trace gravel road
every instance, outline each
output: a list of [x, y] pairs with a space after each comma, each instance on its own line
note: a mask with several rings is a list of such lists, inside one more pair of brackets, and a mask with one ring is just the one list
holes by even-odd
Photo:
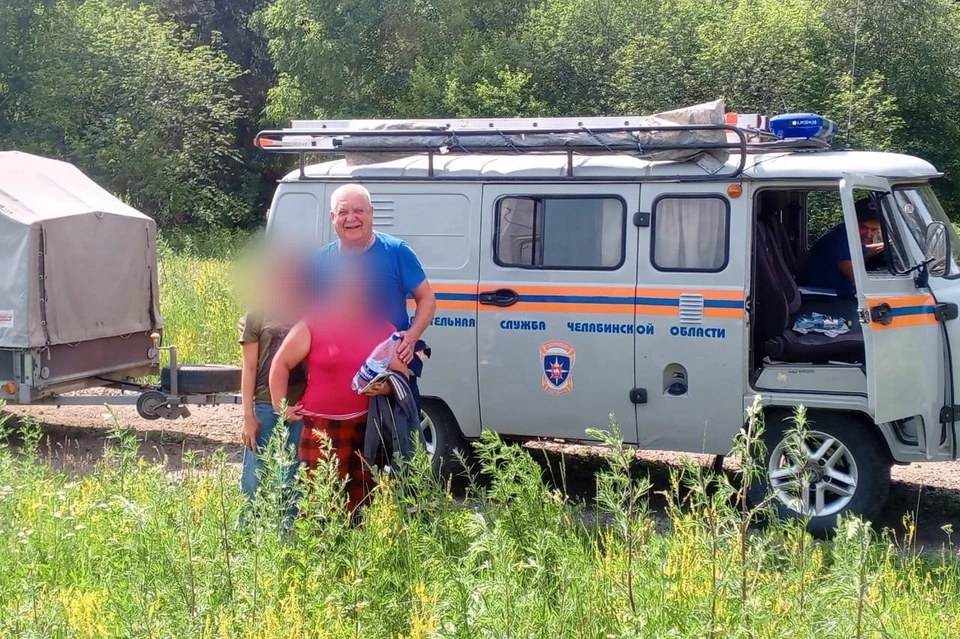
[[[895, 467], [892, 472], [894, 481], [887, 505], [877, 524], [901, 531], [904, 514], [911, 513], [917, 518], [918, 545], [928, 550], [942, 548], [948, 540], [941, 527], [951, 523], [960, 539], [960, 461], [942, 464], [917, 464]], [[137, 430], [141, 440], [141, 454], [150, 461], [166, 458], [171, 470], [178, 470], [185, 451], [192, 450], [203, 457], [223, 447], [232, 463], [239, 463], [242, 456], [239, 433], [242, 417], [240, 407], [233, 405], [207, 407], [191, 407], [192, 416], [174, 421], [146, 421], [140, 418], [133, 407], [123, 406], [113, 408], [122, 425]], [[102, 451], [113, 419], [105, 408], [97, 406], [69, 407], [50, 407], [38, 406], [9, 408], [14, 415], [32, 415], [43, 427], [45, 435], [42, 444], [44, 455], [50, 465], [69, 472], [81, 472], [92, 467]], [[566, 463], [566, 488], [570, 494], [588, 499], [594, 490], [593, 476], [603, 463], [595, 448], [550, 442], [528, 444], [537, 459], [543, 463], [547, 476], [556, 475], [560, 462]], [[640, 451], [637, 456], [641, 469], [649, 472], [655, 491], [666, 488], [670, 468], [680, 458], [680, 454]], [[713, 459], [703, 456], [687, 455], [700, 463], [709, 464]]]

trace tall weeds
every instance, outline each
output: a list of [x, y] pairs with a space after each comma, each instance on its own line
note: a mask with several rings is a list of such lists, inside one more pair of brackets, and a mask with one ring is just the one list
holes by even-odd
[[[652, 485], [620, 440], [614, 419], [607, 430], [590, 431], [606, 445], [608, 465], [598, 473], [596, 500], [578, 505], [543, 481], [544, 470], [526, 450], [485, 432], [475, 449], [484, 476], [459, 497], [434, 480], [422, 449], [412, 461], [383, 472], [360, 525], [352, 525], [346, 515], [335, 461], [322, 462], [314, 475], [289, 482], [281, 428], [267, 447], [261, 492], [249, 507], [239, 489], [237, 472], [221, 454], [205, 461], [188, 457], [182, 470], [143, 461], [135, 455], [136, 434], [117, 426], [104, 459], [89, 475], [72, 479], [42, 464], [29, 419], [20, 429], [16, 451], [0, 447], [0, 636], [143, 637], [658, 637], [950, 637], [960, 616], [960, 562], [952, 553], [929, 559], [893, 548], [889, 537], [853, 520], [844, 521], [833, 543], [810, 540], [798, 522], [755, 526], [765, 505], [744, 503], [742, 483], [688, 463], [673, 471], [665, 514], [651, 507]], [[739, 439], [733, 453], [756, 444], [760, 427]], [[295, 520], [288, 511], [292, 492], [302, 493]]]

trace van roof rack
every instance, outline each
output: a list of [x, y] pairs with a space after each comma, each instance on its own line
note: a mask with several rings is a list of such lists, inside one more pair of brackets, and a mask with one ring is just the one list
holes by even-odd
[[[820, 150], [829, 148], [829, 142], [818, 137], [781, 139], [765, 128], [769, 121], [766, 116], [726, 113], [724, 124], [642, 124], [651, 121], [651, 116], [475, 119], [377, 120], [293, 120], [290, 128], [260, 131], [254, 138], [254, 146], [266, 152], [299, 155], [300, 179], [311, 179], [305, 174], [306, 155], [386, 154], [395, 158], [426, 154], [428, 161], [428, 177], [440, 179], [434, 172], [434, 156], [452, 154], [565, 154], [567, 158], [566, 177], [574, 177], [574, 156], [621, 154], [652, 161], [689, 161], [712, 155], [717, 169], [708, 176], [675, 175], [656, 178], [681, 181], [726, 180], [735, 179], [744, 171], [747, 154], [783, 150]], [[738, 161], [732, 171], [718, 172], [728, 158], [717, 159], [720, 153], [735, 153]]]

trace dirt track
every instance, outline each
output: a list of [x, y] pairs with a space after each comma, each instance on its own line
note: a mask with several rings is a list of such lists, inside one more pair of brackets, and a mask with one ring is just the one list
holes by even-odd
[[[917, 464], [893, 469], [894, 482], [887, 506], [877, 524], [902, 531], [901, 521], [906, 512], [917, 515], [918, 544], [926, 549], [941, 548], [947, 540], [941, 526], [951, 523], [956, 531], [955, 540], [960, 541], [960, 461], [947, 464]], [[141, 437], [141, 454], [150, 461], [166, 458], [171, 470], [179, 469], [184, 452], [192, 450], [205, 457], [221, 447], [227, 452], [229, 461], [239, 463], [243, 454], [238, 435], [241, 421], [239, 406], [191, 407], [192, 416], [176, 421], [146, 421], [140, 418], [133, 407], [120, 406], [114, 409], [123, 426], [136, 429]], [[67, 472], [82, 472], [91, 467], [102, 451], [113, 420], [104, 407], [35, 407], [10, 409], [16, 415], [32, 415], [43, 427], [45, 435], [41, 445], [48, 463]], [[579, 447], [548, 443], [531, 445], [535, 455], [545, 466], [548, 474], [556, 474], [561, 452], [566, 466], [566, 488], [574, 495], [588, 499], [593, 492], [593, 475], [602, 463], [590, 447]], [[640, 463], [654, 481], [654, 491], [666, 488], [669, 468], [680, 456], [675, 454], [655, 452], [639, 452]], [[713, 458], [690, 456], [702, 463], [710, 463]]]

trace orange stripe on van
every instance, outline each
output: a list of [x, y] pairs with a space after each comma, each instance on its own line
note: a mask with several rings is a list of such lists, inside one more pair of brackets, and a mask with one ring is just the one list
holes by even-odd
[[[439, 299], [435, 301], [437, 309], [452, 310], [475, 311], [477, 308], [477, 301], [447, 300]], [[416, 309], [416, 301], [408, 299], [406, 304], [406, 308], [411, 311]]]
[[703, 296], [705, 300], [720, 300], [741, 301], [745, 298], [743, 289], [690, 289], [666, 288], [638, 287], [636, 290], [636, 297], [663, 297], [679, 299], [681, 295], [699, 295]]
[[459, 284], [437, 283], [430, 282], [431, 288], [436, 293], [455, 293], [476, 294], [478, 290], [478, 284], [474, 283], [470, 284]]
[[[673, 287], [648, 287], [569, 285], [534, 285], [490, 282], [481, 285], [440, 283], [433, 285], [439, 309], [469, 311], [478, 310], [509, 313], [520, 312], [611, 314], [621, 317], [629, 315], [678, 316], [681, 295], [701, 295], [704, 301], [703, 317], [741, 319], [744, 312], [744, 289], [689, 289]], [[476, 298], [479, 292], [492, 291], [502, 288], [515, 290], [520, 299], [516, 304], [506, 307], [479, 304]], [[407, 308], [414, 309], [416, 305], [413, 299], [407, 299]]]
[[518, 312], [571, 313], [604, 314], [633, 316], [636, 308], [630, 304], [574, 303], [560, 303], [526, 302], [521, 301], [508, 307], [500, 307], [489, 305], [480, 305], [479, 310], [486, 312]]
[[885, 303], [891, 307], [891, 321], [888, 325], [877, 321], [872, 321], [868, 324], [871, 330], [885, 330], [937, 324], [937, 320], [934, 313], [935, 302], [932, 296], [922, 294], [918, 295], [879, 297], [866, 298], [868, 310]]
[[634, 293], [634, 288], [630, 286], [620, 286], [616, 287], [602, 286], [560, 285], [528, 285], [512, 283], [493, 283], [480, 286], [483, 291], [501, 288], [508, 288], [514, 290], [521, 295], [548, 295], [618, 297], [631, 297]]

